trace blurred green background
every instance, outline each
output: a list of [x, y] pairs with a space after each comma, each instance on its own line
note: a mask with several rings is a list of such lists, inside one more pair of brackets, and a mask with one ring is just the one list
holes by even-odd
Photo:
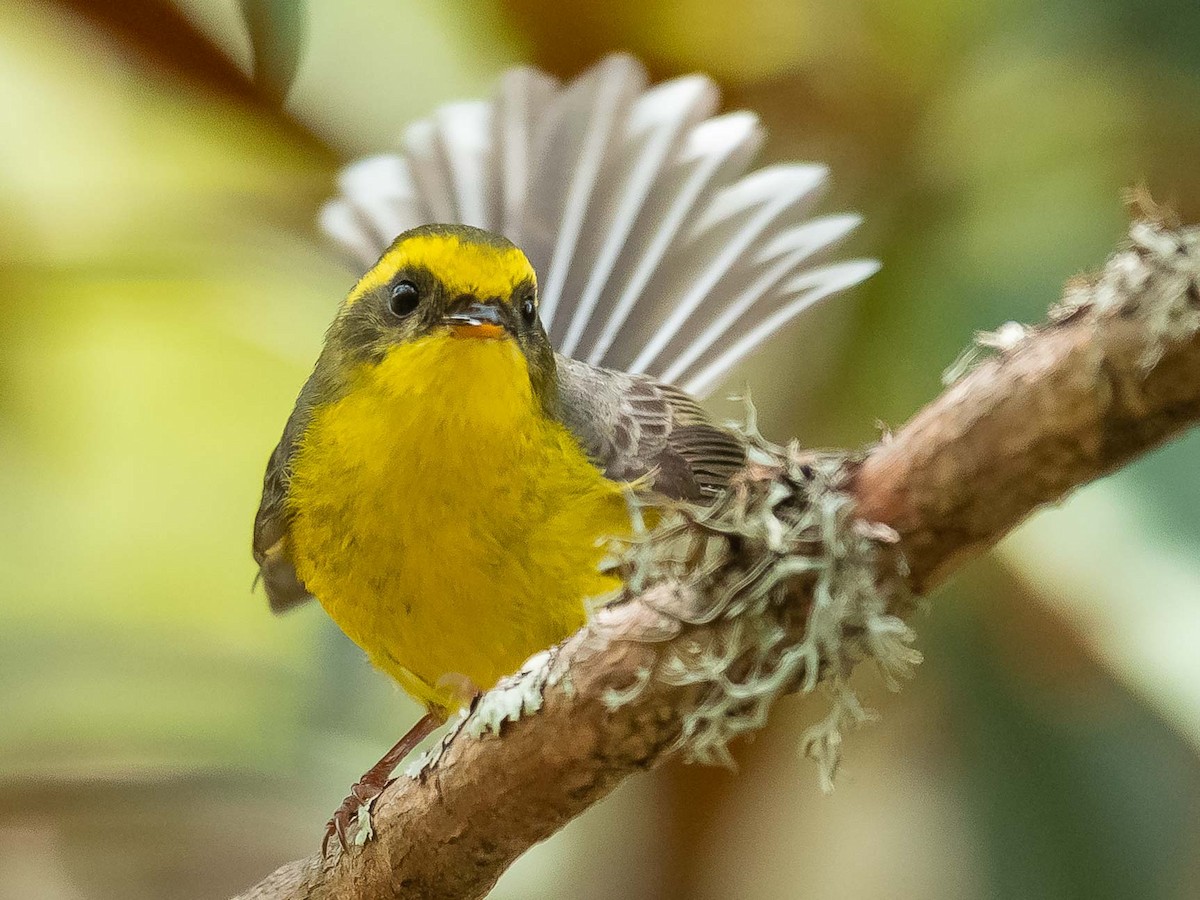
[[[727, 108], [755, 108], [771, 132], [764, 158], [826, 160], [836, 182], [827, 210], [856, 208], [867, 216], [853, 251], [882, 258], [885, 269], [864, 288], [810, 315], [729, 381], [753, 387], [769, 435], [848, 446], [873, 439], [877, 420], [897, 425], [939, 389], [939, 374], [977, 330], [1040, 317], [1067, 277], [1100, 264], [1125, 226], [1119, 191], [1140, 182], [1195, 222], [1200, 216], [1200, 5], [1190, 0], [768, 0], [750, 6], [704, 0], [311, 1], [303, 55], [292, 39], [302, 17], [294, 3], [247, 0], [259, 65], [238, 0], [0, 0], [0, 828], [0, 898], [194, 898], [227, 896], [318, 844], [322, 824], [350, 783], [418, 714], [314, 607], [275, 620], [252, 588], [249, 533], [263, 467], [336, 304], [353, 280], [312, 224], [340, 161], [389, 146], [403, 125], [445, 101], [487, 94], [498, 71], [526, 60], [568, 77], [614, 48], [639, 54], [658, 78], [703, 69], [723, 82]], [[782, 705], [765, 734], [737, 749], [741, 773], [676, 765], [637, 779], [516, 864], [494, 891], [497, 898], [1193, 898], [1200, 892], [1200, 436], [1194, 434], [1033, 520], [938, 595], [917, 622], [928, 661], [899, 696], [861, 679], [883, 721], [848, 737], [845, 772], [828, 798], [795, 747], [813, 706], [796, 698]]]

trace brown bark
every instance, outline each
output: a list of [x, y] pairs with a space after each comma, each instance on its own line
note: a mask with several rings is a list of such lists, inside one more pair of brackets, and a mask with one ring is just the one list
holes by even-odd
[[[1042, 327], [1007, 331], [1006, 346], [966, 375], [864, 459], [849, 482], [861, 519], [891, 526], [909, 567], [908, 586], [922, 593], [1003, 535], [1032, 511], [1152, 448], [1200, 420], [1200, 234], [1141, 221], [1131, 231], [1132, 246], [1115, 255], [1098, 279], [1069, 285], [1066, 298]], [[696, 706], [701, 688], [645, 676], [674, 644], [702, 643], [719, 624], [663, 630], [662, 608], [692, 609], [696, 601], [680, 583], [660, 583], [628, 601], [601, 611], [597, 623], [567, 640], [541, 669], [541, 708], [478, 738], [465, 729], [448, 740], [442, 757], [419, 779], [402, 778], [389, 788], [375, 808], [375, 839], [337, 860], [311, 858], [286, 865], [242, 896], [246, 898], [401, 897], [483, 897], [514, 858], [602, 798], [624, 777], [656, 764], [676, 750], [687, 713]], [[805, 580], [788, 589], [792, 612], [810, 607], [812, 583]], [[610, 692], [641, 682], [645, 689], [614, 706]], [[793, 615], [787, 627], [803, 627], [804, 615]]]

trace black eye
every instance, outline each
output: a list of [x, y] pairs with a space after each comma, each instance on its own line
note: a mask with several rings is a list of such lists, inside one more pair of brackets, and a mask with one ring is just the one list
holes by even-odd
[[389, 308], [393, 314], [402, 317], [411, 313], [417, 308], [420, 298], [419, 290], [413, 282], [405, 280], [397, 283], [392, 289], [389, 299]]
[[522, 301], [521, 308], [521, 315], [526, 324], [533, 324], [536, 318], [536, 306], [533, 297], [527, 297]]

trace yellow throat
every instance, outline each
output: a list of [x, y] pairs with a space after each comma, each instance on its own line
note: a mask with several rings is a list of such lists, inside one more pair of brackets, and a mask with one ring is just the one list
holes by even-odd
[[441, 332], [393, 347], [381, 363], [361, 368], [343, 398], [315, 409], [294, 461], [289, 501], [294, 515], [290, 541], [297, 573], [340, 627], [411, 694], [431, 708], [449, 712], [464, 701], [464, 683], [485, 690], [531, 655], [566, 637], [585, 622], [585, 600], [615, 588], [616, 580], [597, 573], [606, 538], [627, 535], [630, 527], [624, 486], [608, 480], [590, 463], [565, 427], [545, 415], [532, 390], [525, 360], [514, 340], [457, 338]]

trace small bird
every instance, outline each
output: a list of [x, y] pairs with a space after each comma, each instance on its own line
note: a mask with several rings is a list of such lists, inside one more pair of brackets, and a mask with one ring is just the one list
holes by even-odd
[[355, 786], [326, 827], [323, 853], [334, 834], [345, 849], [350, 825], [387, 784], [396, 764], [453, 711], [586, 623], [586, 602], [620, 586], [601, 565], [612, 541], [631, 534], [631, 498], [648, 507], [667, 498], [702, 502], [716, 496], [746, 461], [745, 440], [711, 420], [698, 403], [746, 355], [809, 306], [870, 276], [878, 266], [868, 259], [809, 267], [859, 223], [853, 214], [804, 219], [827, 174], [823, 166], [790, 164], [745, 173], [763, 137], [755, 116], [744, 111], [714, 117], [719, 95], [711, 80], [694, 74], [648, 88], [646, 72], [633, 58], [616, 54], [563, 87], [537, 69], [519, 68], [504, 74], [494, 101], [451, 104], [406, 130], [401, 152], [357, 161], [343, 171], [340, 194], [321, 212], [322, 227], [366, 270], [340, 307], [267, 467], [252, 547], [272, 610], [282, 612], [314, 596], [347, 635], [428, 712]]

